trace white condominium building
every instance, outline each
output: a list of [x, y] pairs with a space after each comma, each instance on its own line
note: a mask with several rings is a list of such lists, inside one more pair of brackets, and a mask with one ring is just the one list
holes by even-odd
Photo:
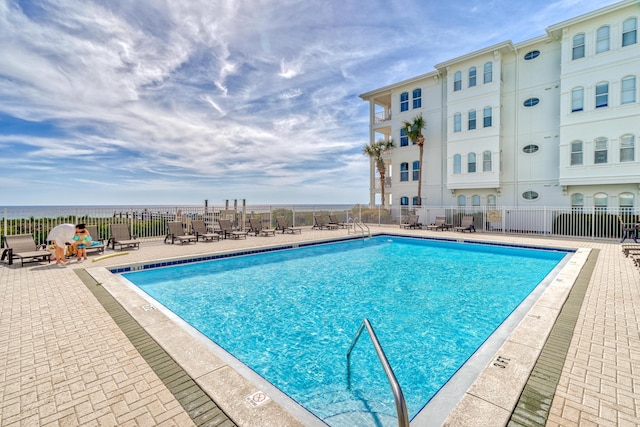
[[[433, 206], [545, 206], [597, 208], [631, 208], [640, 206], [640, 156], [638, 152], [640, 125], [639, 79], [640, 75], [640, 44], [638, 40], [640, 0], [626, 0], [548, 27], [545, 35], [516, 44], [507, 41], [435, 65], [435, 71], [359, 95], [370, 104], [370, 142], [393, 139], [395, 147], [383, 156], [386, 167], [385, 183], [381, 183], [373, 161], [370, 174], [370, 204], [380, 203], [381, 185], [385, 186], [385, 205], [394, 207]], [[410, 122], [419, 114], [425, 119], [423, 159], [419, 159], [419, 150], [403, 129], [403, 122]], [[418, 201], [418, 181], [422, 167], [421, 197]]]

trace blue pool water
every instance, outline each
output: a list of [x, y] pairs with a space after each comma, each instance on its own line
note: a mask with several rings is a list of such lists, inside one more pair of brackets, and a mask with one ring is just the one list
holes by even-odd
[[364, 333], [351, 355], [351, 388], [347, 380], [346, 352], [364, 317], [370, 320], [405, 395], [409, 414], [412, 419], [459, 368], [562, 259], [567, 252], [535, 250], [384, 236], [366, 240], [356, 240], [123, 274], [127, 279], [194, 327], [329, 425], [396, 425], [396, 412], [390, 387], [369, 338]]

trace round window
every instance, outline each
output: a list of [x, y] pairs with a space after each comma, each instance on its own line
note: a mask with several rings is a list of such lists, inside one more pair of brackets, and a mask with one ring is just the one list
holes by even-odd
[[540, 51], [538, 50], [534, 50], [525, 54], [524, 59], [527, 60], [531, 60], [536, 58], [540, 55]]
[[529, 154], [537, 152], [539, 150], [539, 146], [534, 144], [530, 144], [523, 147], [523, 152]]
[[522, 197], [527, 200], [536, 200], [538, 197], [539, 199], [539, 194], [537, 192], [533, 191], [527, 191], [522, 194]]
[[526, 107], [532, 107], [536, 105], [540, 102], [539, 98], [537, 98], [533, 97], [535, 98], [530, 98], [524, 101], [523, 105]]

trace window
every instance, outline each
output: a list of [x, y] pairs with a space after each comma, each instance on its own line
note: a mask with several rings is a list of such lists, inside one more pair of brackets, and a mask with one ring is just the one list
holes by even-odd
[[571, 154], [570, 165], [574, 166], [575, 165], [583, 165], [583, 141], [575, 141], [571, 143]]
[[467, 172], [470, 173], [475, 173], [476, 171], [476, 154], [474, 153], [469, 153], [468, 156], [468, 165]]
[[495, 195], [491, 194], [487, 196], [487, 206], [489, 207], [493, 207], [495, 208], [497, 204], [497, 200]]
[[571, 112], [576, 112], [583, 111], [584, 107], [584, 89], [581, 87], [577, 87], [572, 90], [571, 95]]
[[637, 18], [630, 18], [625, 20], [623, 24], [622, 43], [622, 47], [631, 45], [636, 44], [637, 40]]
[[533, 191], [527, 191], [523, 193], [522, 196], [525, 200], [535, 200], [539, 198], [539, 194], [537, 192]]
[[477, 72], [476, 67], [472, 67], [469, 69], [468, 80], [469, 78], [468, 85], [470, 87], [475, 87], [476, 85], [476, 76]]
[[483, 83], [491, 83], [493, 79], [492, 70], [492, 62], [487, 62], [484, 66], [484, 72]]
[[455, 113], [454, 116], [454, 132], [460, 132], [461, 130], [461, 113]]
[[623, 135], [620, 140], [620, 162], [633, 162], [635, 159], [635, 135]]
[[535, 144], [530, 144], [523, 147], [523, 152], [527, 154], [531, 154], [536, 152], [539, 150], [539, 146]]
[[489, 151], [484, 151], [483, 154], [483, 172], [491, 172], [492, 170], [492, 153]]
[[419, 88], [414, 90], [413, 91], [412, 95], [413, 99], [413, 109], [416, 109], [421, 108], [421, 89]]
[[470, 110], [468, 113], [468, 130], [472, 130], [476, 129], [476, 111], [474, 110]]
[[582, 212], [582, 210], [584, 206], [584, 195], [580, 193], [576, 193], [571, 195], [571, 206], [572, 210], [579, 212]]
[[400, 146], [402, 147], [410, 145], [408, 144], [409, 140], [407, 132], [405, 128], [401, 128], [400, 131]]
[[416, 196], [415, 195], [412, 199], [412, 205], [415, 206], [420, 206], [420, 203], [418, 201], [418, 197]]
[[455, 154], [453, 158], [453, 173], [456, 174], [461, 174], [461, 155], [459, 154]]
[[524, 101], [523, 105], [526, 107], [531, 107], [535, 106], [540, 102], [539, 98], [533, 97], [534, 98], [530, 98]]
[[594, 164], [606, 164], [608, 155], [608, 140], [605, 138], [597, 138], [594, 143]]
[[462, 75], [461, 71], [457, 71], [454, 75], [454, 86], [453, 90], [456, 91], [460, 91], [462, 87]]
[[621, 88], [621, 103], [623, 104], [632, 103], [636, 102], [636, 80], [635, 76], [629, 76], [631, 77], [626, 77], [622, 79]]
[[524, 57], [525, 60], [532, 60], [536, 58], [540, 55], [540, 51], [538, 50], [534, 50], [525, 54]]
[[409, 170], [407, 161], [400, 164], [400, 181], [403, 182], [408, 181], [408, 176]]
[[408, 92], [402, 92], [400, 96], [400, 110], [401, 112], [410, 110], [409, 109], [409, 96]]
[[480, 206], [480, 202], [481, 200], [479, 195], [473, 195], [471, 199], [472, 199], [472, 206]]
[[492, 125], [492, 107], [485, 107], [483, 111], [483, 127], [491, 127]]
[[594, 206], [596, 210], [601, 212], [606, 211], [606, 210], [608, 206], [608, 195], [604, 193], [598, 193], [594, 195]]
[[604, 82], [596, 85], [596, 99], [595, 97], [596, 108], [602, 108], [608, 106], [608, 86], [609, 88], [608, 82]]
[[633, 210], [634, 206], [634, 195], [631, 193], [623, 193], [619, 195], [619, 203], [620, 213], [624, 213], [631, 214]]
[[404, 196], [400, 198], [400, 202], [401, 206], [408, 206], [409, 204], [409, 198], [405, 196]]
[[420, 161], [414, 161], [412, 165], [412, 179], [413, 181], [417, 181], [419, 180], [420, 170]]
[[466, 206], [466, 196], [463, 195], [459, 195], [457, 198], [457, 205], [460, 206]]
[[572, 55], [572, 60], [583, 58], [585, 55], [585, 34], [579, 34], [574, 36], [573, 40]]
[[609, 40], [610, 30], [610, 26], [603, 26], [598, 29], [596, 35], [596, 53], [604, 52], [609, 50], [610, 46]]

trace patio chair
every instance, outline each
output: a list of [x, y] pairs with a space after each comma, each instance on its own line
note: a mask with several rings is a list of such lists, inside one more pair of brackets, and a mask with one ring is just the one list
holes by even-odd
[[115, 250], [115, 246], [119, 245], [121, 250], [124, 248], [139, 248], [140, 242], [137, 238], [137, 236], [132, 236], [130, 232], [128, 224], [110, 224], [110, 228], [111, 236], [107, 244], [107, 246], [111, 245], [112, 249]]
[[461, 221], [461, 225], [453, 228], [456, 231], [463, 232], [467, 231], [471, 232], [475, 232], [474, 219], [475, 218], [471, 215], [466, 215], [462, 217]]
[[635, 223], [633, 222], [625, 222], [622, 217], [623, 216], [617, 215], [622, 228], [622, 232], [621, 243], [625, 241], [628, 238], [633, 238], [634, 242], [637, 243], [637, 238], [640, 231], [640, 222]]
[[228, 236], [234, 239], [238, 239], [242, 237], [246, 238], [249, 232], [233, 230], [233, 227], [231, 221], [227, 219], [218, 219], [219, 226], [222, 233], [222, 236], [225, 240]]
[[286, 217], [277, 217], [276, 219], [277, 227], [276, 225], [276, 230], [282, 230], [282, 233], [288, 232], [292, 234], [299, 233], [301, 233], [301, 228], [298, 228], [290, 227], [287, 222], [285, 218]]
[[173, 245], [177, 239], [180, 244], [188, 243], [197, 243], [197, 236], [193, 235], [185, 234], [182, 222], [180, 221], [173, 221], [168, 223], [169, 232], [164, 240], [166, 244], [169, 239]]
[[410, 215], [408, 220], [407, 223], [403, 223], [401, 226], [406, 229], [413, 229], [422, 228], [422, 224], [418, 222], [419, 216], [417, 215]]
[[13, 259], [20, 259], [22, 268], [25, 262], [30, 262], [51, 261], [51, 253], [47, 250], [45, 245], [37, 245], [32, 235], [30, 234], [23, 234], [19, 235], [8, 235], [4, 236], [5, 247], [2, 252], [1, 261], [8, 257], [8, 264], [13, 265]]
[[254, 232], [257, 237], [259, 235], [264, 236], [268, 236], [270, 235], [275, 236], [275, 229], [269, 228], [263, 228], [261, 219], [257, 218], [249, 218], [250, 232]]
[[621, 246], [623, 254], [626, 256], [624, 257], [629, 257], [630, 254], [634, 254], [636, 253], [640, 254], [640, 244], [622, 244]]
[[338, 227], [337, 225], [326, 222], [324, 217], [319, 215], [314, 215], [314, 224], [312, 228], [321, 230], [324, 229], [337, 229]]
[[192, 220], [191, 223], [192, 229], [196, 237], [196, 240], [202, 239], [204, 241], [214, 241], [212, 240], [220, 241], [220, 234], [208, 231], [204, 220]]
[[87, 230], [92, 239], [91, 245], [86, 248], [87, 252], [91, 251], [92, 252], [104, 253], [105, 248], [106, 246], [103, 240], [101, 240], [98, 231], [98, 227], [95, 225], [85, 225]]
[[435, 221], [434, 223], [426, 226], [427, 231], [428, 230], [436, 230], [434, 231], [442, 230], [446, 230], [451, 229], [452, 225], [446, 223], [446, 217], [444, 216], [436, 216]]
[[329, 223], [330, 225], [334, 225], [340, 228], [346, 228], [347, 224], [343, 222], [338, 220], [336, 215], [334, 214], [329, 214]]

